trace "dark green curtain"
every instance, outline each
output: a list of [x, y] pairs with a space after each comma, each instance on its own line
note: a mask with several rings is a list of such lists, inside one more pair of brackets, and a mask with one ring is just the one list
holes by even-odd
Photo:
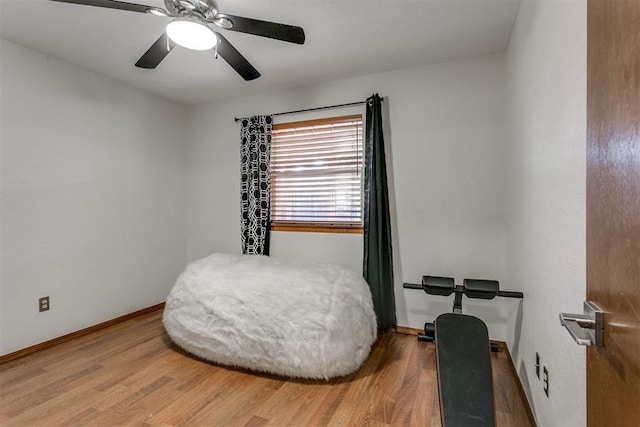
[[382, 118], [382, 100], [377, 93], [367, 99], [366, 110], [366, 124], [364, 156], [364, 246], [363, 275], [371, 290], [379, 330], [386, 330], [397, 326], [395, 307], [392, 251], [390, 217]]

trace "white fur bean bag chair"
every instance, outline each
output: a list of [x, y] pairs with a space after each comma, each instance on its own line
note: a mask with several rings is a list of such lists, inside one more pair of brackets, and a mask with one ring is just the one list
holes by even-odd
[[325, 379], [348, 374], [358, 369], [367, 357], [376, 338], [377, 328], [369, 287], [359, 274], [340, 266], [321, 264], [304, 264], [267, 256], [214, 254], [189, 265], [179, 278], [167, 299], [163, 317], [165, 328], [174, 342], [190, 353], [213, 362], [293, 377]]

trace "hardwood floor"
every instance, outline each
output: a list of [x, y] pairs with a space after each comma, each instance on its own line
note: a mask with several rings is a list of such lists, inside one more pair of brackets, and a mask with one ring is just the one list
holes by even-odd
[[[432, 344], [418, 343], [414, 336], [388, 332], [380, 337], [362, 368], [354, 374], [327, 382], [290, 379], [215, 366], [190, 357], [173, 345], [164, 330], [159, 311], [0, 365], [0, 426], [82, 426], [86, 425], [205, 426], [320, 426], [329, 425], [352, 426], [440, 426], [435, 363], [435, 350]], [[499, 426], [531, 426], [505, 352], [492, 353], [497, 421]]]

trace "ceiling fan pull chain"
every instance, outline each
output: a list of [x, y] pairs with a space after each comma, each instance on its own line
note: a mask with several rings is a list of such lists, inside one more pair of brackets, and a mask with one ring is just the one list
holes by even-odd
[[217, 59], [218, 59], [218, 44], [220, 43], [217, 43], [214, 47], [214, 58]]

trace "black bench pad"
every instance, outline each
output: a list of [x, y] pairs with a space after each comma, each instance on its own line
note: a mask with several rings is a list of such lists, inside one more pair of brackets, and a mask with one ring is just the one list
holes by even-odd
[[436, 319], [436, 349], [441, 416], [443, 427], [450, 427], [495, 426], [494, 405], [489, 339], [486, 325], [478, 318], [467, 315], [450, 313], [441, 315]]

